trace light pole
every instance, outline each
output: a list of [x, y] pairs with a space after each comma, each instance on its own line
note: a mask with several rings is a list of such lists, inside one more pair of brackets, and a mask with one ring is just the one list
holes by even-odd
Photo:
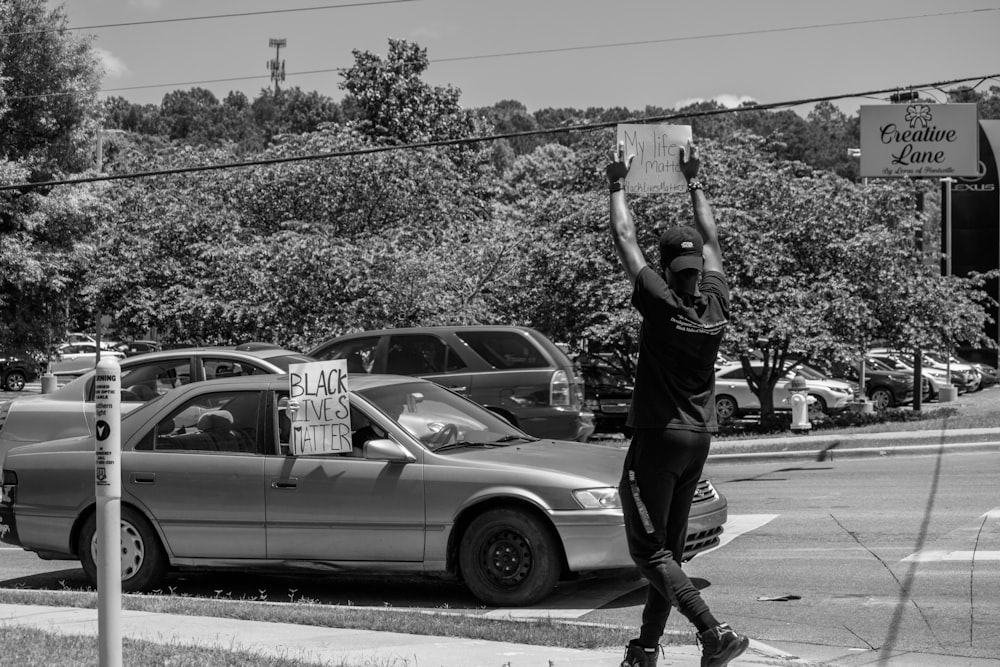
[[[125, 134], [124, 130], [98, 128], [96, 135], [96, 170], [98, 174], [103, 174], [103, 146], [105, 134]], [[99, 295], [96, 302], [95, 325], [95, 369], [100, 362], [101, 358], [101, 347], [102, 325], [103, 314], [100, 307]], [[100, 248], [101, 238], [99, 233], [96, 240], [97, 247]]]
[[[868, 350], [868, 346], [866, 341], [861, 357], [860, 368], [860, 383], [861, 399], [859, 409], [860, 413], [869, 413], [874, 412], [874, 407], [868, 399], [865, 388], [866, 380], [866, 358]], [[863, 188], [863, 197], [865, 216], [867, 218], [867, 192], [868, 178], [864, 177], [862, 182]], [[847, 148], [847, 156], [861, 160], [861, 148]]]

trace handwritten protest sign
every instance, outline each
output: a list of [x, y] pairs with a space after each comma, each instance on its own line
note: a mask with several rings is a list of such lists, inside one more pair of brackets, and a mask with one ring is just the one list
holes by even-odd
[[686, 192], [686, 180], [680, 170], [680, 149], [686, 147], [692, 136], [691, 126], [679, 125], [617, 124], [617, 140], [624, 143], [626, 160], [630, 155], [635, 155], [625, 183], [626, 192], [639, 194], [682, 192]]
[[297, 402], [298, 407], [291, 419], [291, 447], [293, 455], [304, 455], [351, 452], [352, 447], [347, 364], [345, 359], [289, 365], [290, 399]]

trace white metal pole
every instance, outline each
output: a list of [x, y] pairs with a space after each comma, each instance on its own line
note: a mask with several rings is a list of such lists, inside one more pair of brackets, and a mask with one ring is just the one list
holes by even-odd
[[99, 659], [100, 667], [122, 667], [121, 606], [121, 375], [120, 366], [114, 358], [106, 357], [98, 363], [95, 379], [96, 432], [95, 437], [95, 481], [97, 520], [97, 550], [95, 560], [97, 568]]

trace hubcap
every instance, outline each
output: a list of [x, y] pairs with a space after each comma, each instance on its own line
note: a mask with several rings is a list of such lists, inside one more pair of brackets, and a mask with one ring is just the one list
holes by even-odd
[[[122, 520], [120, 533], [121, 547], [121, 573], [123, 582], [136, 575], [141, 568], [144, 560], [145, 552], [144, 542], [136, 527], [129, 523]], [[96, 533], [92, 542], [92, 556], [95, 562], [98, 563], [98, 541]]]

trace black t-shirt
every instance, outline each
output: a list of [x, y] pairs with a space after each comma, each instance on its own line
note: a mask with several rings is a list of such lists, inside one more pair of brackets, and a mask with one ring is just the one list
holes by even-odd
[[680, 429], [702, 432], [714, 432], [718, 430], [714, 401], [716, 359], [730, 311], [729, 289], [723, 274], [716, 272], [704, 272], [700, 286], [701, 295], [697, 298], [687, 297], [687, 301], [671, 289], [660, 274], [646, 265], [636, 278], [632, 302], [643, 317], [633, 398], [627, 424], [634, 428], [657, 428]]

